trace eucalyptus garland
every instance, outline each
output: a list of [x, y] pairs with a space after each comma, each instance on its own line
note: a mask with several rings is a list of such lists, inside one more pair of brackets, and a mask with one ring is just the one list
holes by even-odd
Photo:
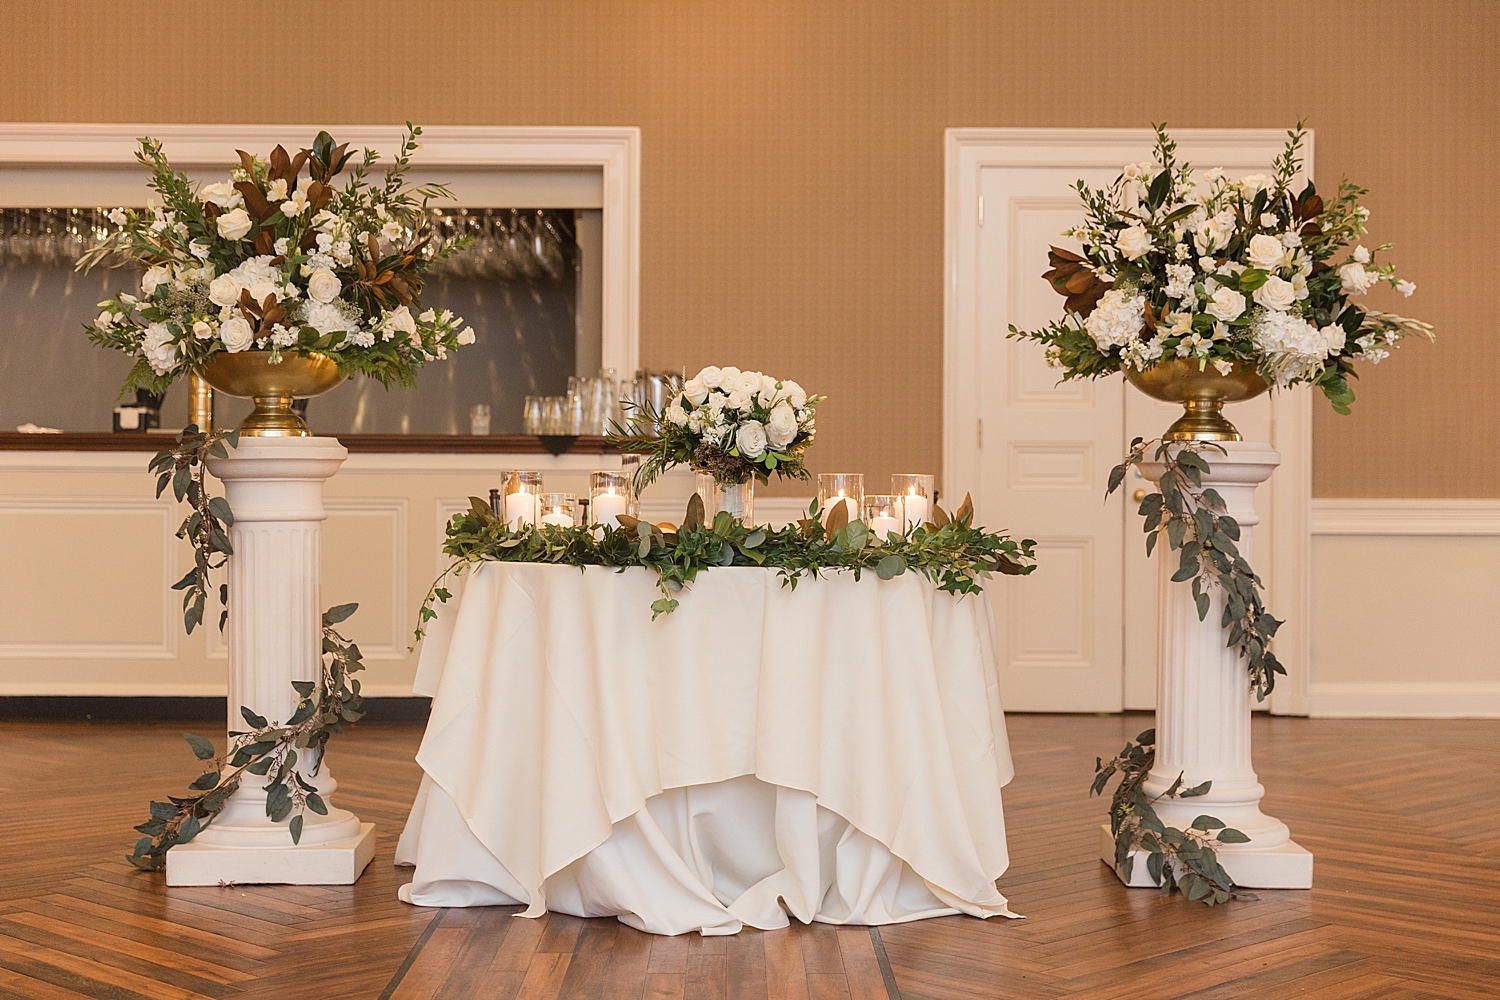
[[1212, 788], [1209, 780], [1184, 790], [1182, 774], [1159, 796], [1148, 799], [1142, 787], [1155, 762], [1155, 729], [1142, 732], [1108, 763], [1098, 758], [1091, 794], [1102, 794], [1110, 778], [1118, 773], [1121, 779], [1112, 796], [1110, 815], [1111, 832], [1115, 840], [1115, 867], [1127, 884], [1132, 877], [1135, 850], [1146, 851], [1148, 873], [1165, 898], [1179, 888], [1188, 899], [1211, 906], [1234, 899], [1258, 898], [1238, 888], [1218, 862], [1215, 846], [1248, 842], [1250, 837], [1207, 814], [1196, 817], [1186, 830], [1165, 826], [1157, 815], [1153, 805], [1163, 797], [1186, 798], [1204, 795]]
[[[177, 537], [189, 540], [194, 549], [195, 566], [171, 588], [185, 591], [183, 605], [185, 630], [189, 634], [203, 621], [211, 571], [223, 566], [232, 549], [227, 530], [233, 523], [232, 511], [224, 497], [209, 497], [205, 484], [206, 458], [227, 458], [227, 447], [238, 446], [239, 429], [203, 434], [192, 424], [176, 435], [174, 446], [156, 453], [149, 465], [150, 471], [158, 474], [157, 497], [170, 485], [178, 502], [187, 501], [191, 510], [176, 532]], [[220, 601], [226, 610], [221, 613], [219, 625], [222, 632], [227, 618], [227, 584], [220, 584]]]
[[1026, 575], [1034, 571], [1034, 543], [972, 526], [973, 507], [969, 497], [952, 517], [934, 504], [931, 522], [877, 539], [862, 521], [847, 519], [847, 505], [834, 506], [825, 521], [815, 500], [806, 518], [780, 529], [740, 525], [725, 511], [706, 523], [702, 499], [693, 495], [681, 526], [620, 517], [621, 527], [524, 526], [515, 532], [481, 498], [471, 497], [471, 509], [452, 518], [443, 550], [454, 559], [429, 591], [421, 607], [415, 637], [419, 641], [436, 613], [435, 604], [449, 600], [452, 593], [442, 586], [449, 576], [486, 561], [530, 562], [618, 568], [642, 567], [655, 571], [662, 596], [651, 605], [653, 619], [679, 607], [677, 595], [705, 569], [730, 566], [759, 566], [778, 569], [784, 585], [794, 588], [801, 577], [827, 570], [853, 571], [855, 578], [872, 569], [880, 579], [891, 579], [911, 570], [933, 582], [942, 591], [957, 594], [983, 594], [983, 579], [990, 574]]

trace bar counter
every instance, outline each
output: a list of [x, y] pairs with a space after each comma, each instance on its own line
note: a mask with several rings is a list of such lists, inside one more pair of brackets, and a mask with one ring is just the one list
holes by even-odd
[[[616, 449], [601, 436], [581, 435], [568, 442], [564, 439], [553, 439], [557, 445], [567, 445], [558, 452], [548, 448], [546, 439], [533, 435], [442, 435], [347, 434], [334, 436], [352, 453], [423, 454], [496, 454], [519, 455], [568, 454], [616, 454]], [[71, 451], [102, 452], [159, 451], [177, 432], [162, 431], [146, 433], [67, 432], [58, 434], [0, 432], [0, 451]]]

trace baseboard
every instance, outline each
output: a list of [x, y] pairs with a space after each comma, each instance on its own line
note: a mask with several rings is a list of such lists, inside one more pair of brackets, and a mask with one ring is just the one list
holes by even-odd
[[1310, 532], [1316, 535], [1500, 535], [1500, 500], [1488, 499], [1322, 498], [1313, 498], [1310, 508]]
[[[88, 696], [0, 696], [0, 721], [60, 721], [118, 723], [201, 723], [223, 725], [227, 718], [226, 697]], [[363, 723], [406, 724], [426, 724], [430, 707], [430, 698], [409, 697], [365, 697]]]
[[1471, 682], [1449, 683], [1360, 682], [1332, 683], [1311, 682], [1308, 686], [1308, 715], [1317, 718], [1500, 718], [1500, 683]]

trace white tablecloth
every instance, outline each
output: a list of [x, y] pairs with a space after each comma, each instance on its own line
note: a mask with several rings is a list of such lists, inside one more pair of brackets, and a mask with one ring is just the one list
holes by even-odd
[[675, 612], [652, 622], [648, 605], [658, 596], [650, 572], [488, 562], [441, 611], [424, 643], [415, 690], [433, 697], [431, 718], [419, 752], [424, 778], [397, 851], [397, 863], [417, 866], [402, 900], [432, 907], [526, 903], [529, 916], [552, 910], [583, 916], [610, 916], [655, 933], [736, 933], [743, 924], [770, 930], [796, 919], [875, 925], [955, 913], [1013, 916], [993, 883], [1008, 865], [1000, 791], [1013, 775], [998, 691], [990, 601], [954, 597], [910, 573], [891, 581], [833, 573], [786, 589], [772, 570], [723, 567], [702, 572]]

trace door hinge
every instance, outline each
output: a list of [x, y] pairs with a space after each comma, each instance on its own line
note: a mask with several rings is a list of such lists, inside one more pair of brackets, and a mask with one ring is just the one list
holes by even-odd
[[976, 437], [976, 446], [982, 450], [983, 444], [983, 423], [982, 418], [977, 420]]
[[984, 223], [984, 197], [982, 194], [978, 196], [978, 223], [979, 227], [983, 227]]

